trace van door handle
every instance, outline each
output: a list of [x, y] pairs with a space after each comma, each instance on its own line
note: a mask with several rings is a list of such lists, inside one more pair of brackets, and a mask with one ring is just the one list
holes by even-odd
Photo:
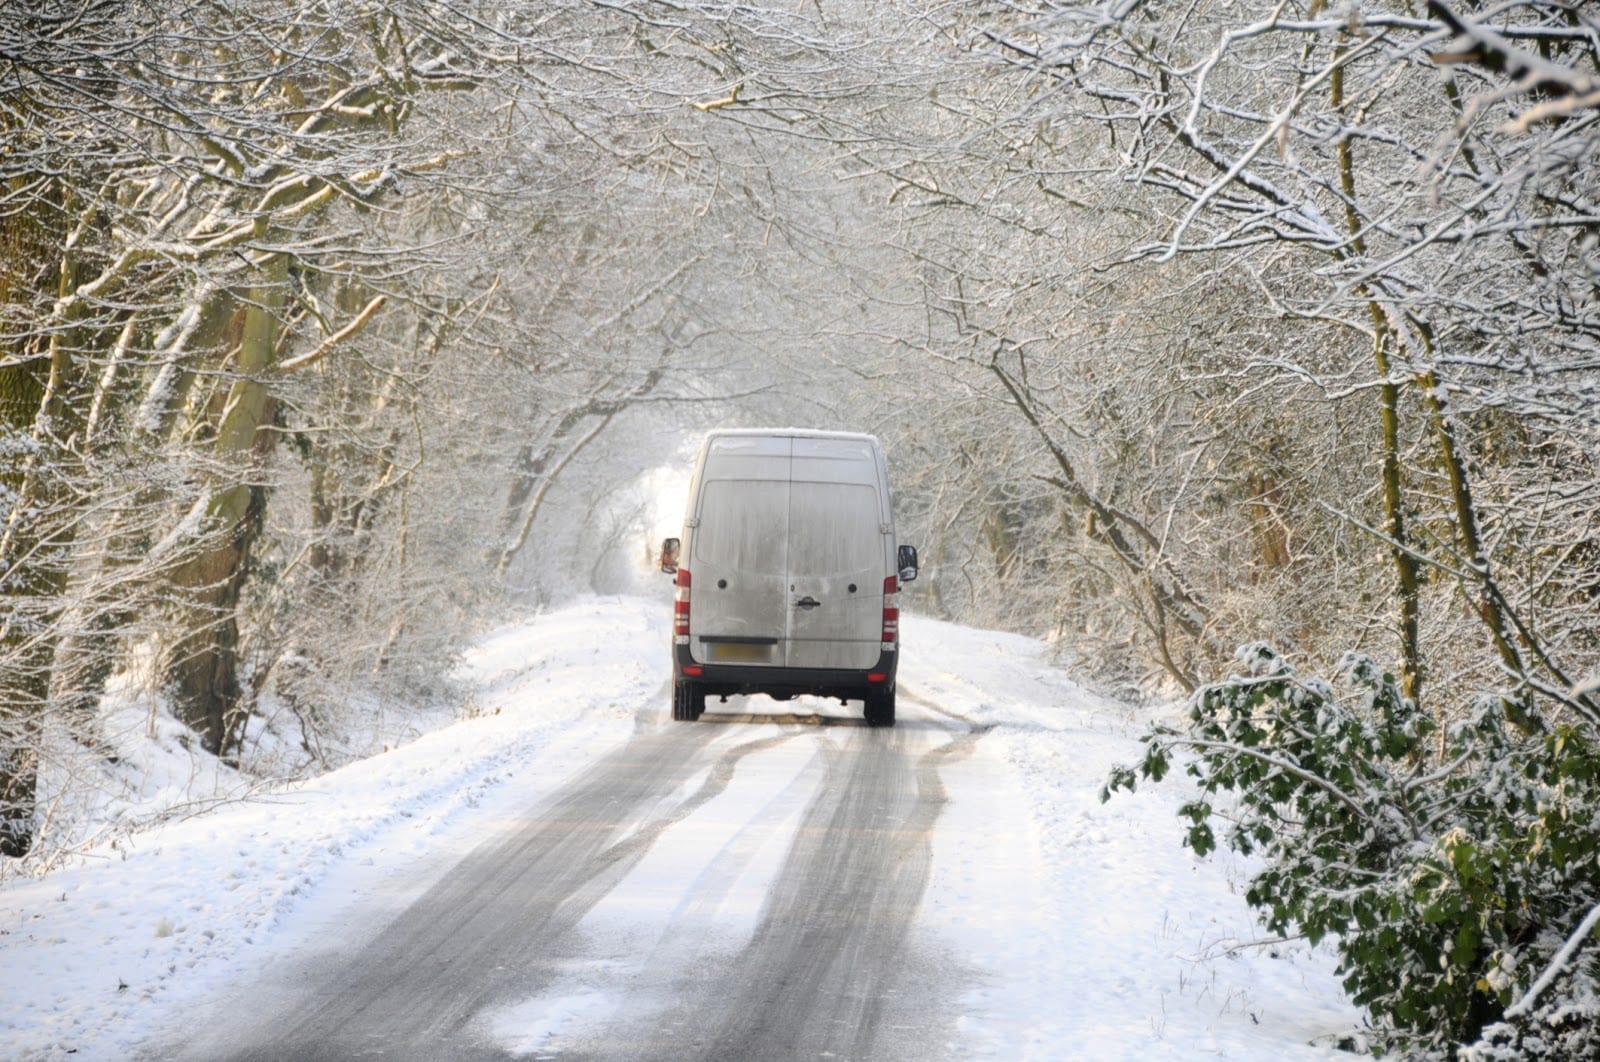
[[809, 610], [820, 606], [821, 603], [808, 595], [800, 599], [795, 603], [798, 608]]

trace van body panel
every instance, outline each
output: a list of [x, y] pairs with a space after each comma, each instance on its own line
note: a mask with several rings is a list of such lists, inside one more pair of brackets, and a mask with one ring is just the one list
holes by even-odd
[[[695, 597], [690, 628], [691, 645], [708, 647], [694, 654], [704, 660], [782, 666], [787, 617], [786, 610], [789, 490], [787, 480], [705, 479], [700, 486], [699, 525], [691, 529], [691, 552], [687, 563], [695, 578]], [[752, 649], [752, 639], [770, 639], [763, 649]]]
[[693, 574], [687, 640], [675, 648], [675, 669], [700, 668], [697, 682], [711, 694], [763, 692], [785, 697], [797, 693], [860, 697], [871, 687], [892, 686], [897, 651], [883, 642], [886, 580], [895, 576], [896, 549], [886, 463], [876, 438], [856, 434], [776, 430], [713, 432], [706, 438], [697, 461], [683, 533], [683, 566]]
[[877, 490], [860, 483], [795, 481], [790, 483], [790, 593], [795, 602], [816, 601], [816, 606], [791, 608], [789, 616], [787, 667], [866, 668], [877, 658], [881, 639], [882, 596], [885, 561], [883, 536], [874, 529], [882, 523]]

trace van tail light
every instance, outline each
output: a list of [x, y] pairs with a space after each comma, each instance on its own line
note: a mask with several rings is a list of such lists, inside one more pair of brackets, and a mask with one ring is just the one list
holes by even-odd
[[679, 644], [688, 644], [690, 628], [691, 573], [687, 569], [680, 567], [676, 573], [676, 588], [674, 602], [674, 641]]
[[898, 602], [898, 584], [895, 576], [885, 578], [883, 588], [884, 592], [882, 616], [882, 650], [886, 651], [895, 650], [898, 639], [899, 613]]

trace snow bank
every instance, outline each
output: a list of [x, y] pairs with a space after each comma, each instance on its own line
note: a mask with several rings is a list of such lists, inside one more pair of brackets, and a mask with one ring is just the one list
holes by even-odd
[[[980, 740], [982, 753], [943, 770], [950, 799], [935, 839], [935, 874], [927, 900], [927, 922], [956, 941], [954, 952], [977, 964], [980, 984], [969, 996], [961, 1049], [967, 1056], [1001, 1059], [1348, 1058], [1328, 1045], [1358, 1028], [1361, 1014], [1342, 997], [1331, 951], [1292, 941], [1253, 945], [1263, 937], [1241, 895], [1248, 868], [1226, 855], [1200, 861], [1182, 846], [1177, 807], [1189, 797], [1181, 774], [1102, 804], [1099, 793], [1112, 766], [1137, 760], [1145, 719], [1131, 708], [1085, 690], [1048, 663], [1048, 647], [1033, 639], [907, 617], [900, 697], [941, 708], [990, 731]], [[997, 820], [991, 808], [996, 803], [1016, 810]]]

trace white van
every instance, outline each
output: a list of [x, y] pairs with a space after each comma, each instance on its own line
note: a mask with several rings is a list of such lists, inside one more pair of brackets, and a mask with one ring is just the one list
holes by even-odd
[[660, 569], [676, 576], [673, 664], [673, 718], [692, 721], [703, 713], [707, 696], [760, 693], [785, 700], [802, 693], [864, 702], [866, 722], [873, 727], [894, 725], [900, 583], [917, 577], [916, 549], [896, 543], [886, 463], [879, 441], [871, 435], [790, 429], [713, 431], [704, 441], [694, 469], [682, 537], [663, 542]]

